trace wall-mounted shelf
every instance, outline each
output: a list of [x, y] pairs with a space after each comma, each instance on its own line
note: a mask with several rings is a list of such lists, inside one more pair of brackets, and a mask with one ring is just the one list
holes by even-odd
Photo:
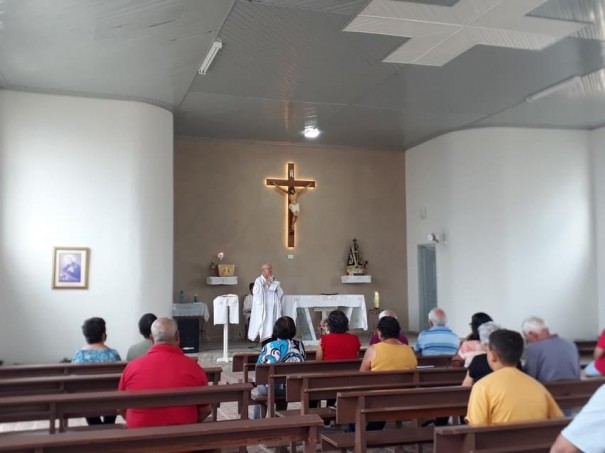
[[346, 276], [341, 276], [341, 283], [346, 284], [368, 283], [371, 283], [371, 275], [344, 275]]
[[208, 276], [206, 279], [206, 284], [209, 285], [237, 285], [238, 281], [237, 280], [237, 276], [224, 277]]

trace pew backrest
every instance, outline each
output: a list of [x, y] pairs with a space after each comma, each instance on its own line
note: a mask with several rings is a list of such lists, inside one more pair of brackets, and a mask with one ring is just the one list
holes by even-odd
[[159, 451], [166, 452], [190, 451], [204, 449], [223, 449], [258, 444], [283, 445], [289, 442], [302, 441], [304, 453], [315, 452], [318, 428], [323, 423], [320, 417], [313, 415], [306, 415], [284, 419], [232, 420], [210, 423], [142, 428], [127, 430], [113, 428], [111, 429], [32, 436], [25, 434], [11, 436], [0, 443], [0, 452], [23, 453], [55, 453], [98, 452], [106, 451], [133, 452]]
[[138, 391], [116, 391], [80, 393], [69, 394], [17, 396], [13, 397], [0, 398], [0, 422], [9, 422], [48, 419], [50, 432], [54, 432], [55, 426], [55, 420], [59, 420], [60, 429], [63, 430], [67, 425], [66, 421], [70, 418], [86, 416], [96, 416], [130, 408], [210, 404], [234, 401], [238, 403], [241, 418], [247, 418], [250, 393], [252, 384], [237, 384], [197, 387], [161, 389]]
[[569, 424], [572, 418], [559, 418], [536, 422], [516, 423], [476, 427], [466, 426], [436, 427], [434, 431], [434, 442], [433, 449], [434, 453], [449, 453], [453, 452], [460, 453], [500, 451], [501, 452], [515, 452], [524, 451], [528, 452], [543, 451], [548, 452], [561, 430]]

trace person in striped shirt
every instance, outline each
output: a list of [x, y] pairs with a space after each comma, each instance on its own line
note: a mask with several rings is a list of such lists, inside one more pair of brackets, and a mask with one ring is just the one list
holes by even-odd
[[414, 346], [414, 350], [418, 356], [453, 355], [457, 352], [460, 342], [459, 338], [450, 328], [446, 326], [447, 322], [447, 316], [443, 309], [439, 308], [433, 308], [428, 315], [428, 319], [429, 329], [421, 331]]

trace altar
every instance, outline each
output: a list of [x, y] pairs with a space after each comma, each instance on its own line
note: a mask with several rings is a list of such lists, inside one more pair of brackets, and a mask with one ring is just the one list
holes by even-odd
[[[315, 330], [312, 319], [310, 309], [322, 312], [322, 318], [326, 318], [330, 311], [338, 309], [342, 310], [349, 318], [349, 329], [360, 329], [367, 330], [368, 326], [367, 313], [364, 295], [337, 294], [339, 295], [285, 295], [282, 301], [282, 311], [284, 315], [293, 318], [297, 326], [297, 329], [302, 335], [303, 340], [317, 341]], [[297, 316], [300, 313], [302, 317]]]

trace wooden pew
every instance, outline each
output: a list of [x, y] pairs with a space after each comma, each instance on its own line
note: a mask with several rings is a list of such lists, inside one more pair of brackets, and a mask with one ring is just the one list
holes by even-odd
[[[412, 420], [460, 415], [466, 415], [471, 388], [467, 387], [442, 387], [427, 389], [380, 390], [370, 391], [338, 392], [337, 401], [336, 422], [340, 424], [356, 423], [356, 433], [329, 433], [321, 435], [322, 443], [327, 449], [343, 449], [355, 447], [355, 453], [365, 453], [367, 446], [376, 447], [399, 444], [430, 443], [433, 437], [432, 427], [366, 432], [366, 423], [372, 421], [389, 421]], [[552, 382], [545, 385], [562, 409], [573, 408], [584, 405], [601, 385], [605, 382], [605, 378], [585, 380]]]
[[0, 452], [23, 453], [79, 453], [84, 451], [88, 453], [115, 452], [146, 453], [150, 451], [159, 452], [171, 452], [240, 447], [257, 444], [283, 445], [292, 442], [302, 441], [304, 453], [316, 452], [317, 432], [322, 423], [321, 418], [315, 415], [302, 416], [280, 419], [240, 420], [232, 420], [210, 423], [144, 428], [126, 430], [118, 429], [78, 432], [71, 432], [40, 436], [17, 435], [6, 438], [0, 443]]
[[434, 438], [433, 453], [495, 453], [518, 452], [541, 452], [548, 453], [551, 447], [561, 430], [567, 426], [572, 419], [567, 417], [536, 422], [516, 423], [478, 427], [464, 426], [438, 427], [434, 429]]
[[338, 392], [345, 392], [357, 390], [373, 390], [393, 388], [404, 388], [446, 386], [460, 385], [466, 374], [466, 368], [425, 368], [415, 370], [380, 372], [358, 372], [305, 373], [287, 376], [286, 397], [287, 402], [301, 402], [300, 411], [279, 411], [278, 416], [288, 416], [298, 413], [304, 414], [311, 413], [316, 413], [326, 420], [335, 418], [335, 411], [328, 408], [309, 408], [310, 401], [336, 399]]
[[[121, 374], [112, 374], [60, 374], [48, 376], [0, 379], [0, 397], [27, 395], [36, 395], [70, 393], [117, 390]], [[222, 367], [209, 367], [205, 369], [208, 380], [212, 385], [218, 385], [221, 379]], [[213, 420], [216, 420], [218, 415], [218, 406], [214, 404], [212, 416]]]
[[59, 420], [59, 431], [66, 431], [69, 418], [76, 418], [108, 414], [134, 407], [153, 407], [208, 404], [219, 404], [225, 402], [237, 402], [241, 418], [248, 418], [248, 408], [250, 393], [253, 385], [241, 383], [212, 386], [164, 389], [137, 391], [113, 391], [66, 394], [57, 394], [22, 396], [0, 398], [0, 423], [48, 419], [50, 434], [55, 432], [55, 421]]
[[[258, 352], [233, 353], [232, 372], [244, 372], [244, 382], [248, 382], [249, 373], [255, 369], [259, 354]], [[451, 365], [451, 355], [438, 355], [440, 356], [418, 357], [418, 364], [420, 366], [447, 367]], [[314, 361], [316, 357], [316, 350], [306, 350], [306, 361]], [[361, 347], [359, 358], [362, 358], [365, 353], [366, 347]]]
[[270, 417], [275, 417], [275, 409], [274, 405], [276, 400], [275, 393], [275, 384], [285, 384], [288, 375], [293, 374], [298, 374], [306, 372], [358, 371], [362, 359], [355, 359], [353, 360], [321, 361], [291, 362], [287, 363], [263, 364], [257, 365], [255, 378], [257, 385], [267, 385], [267, 397], [259, 396], [252, 397], [255, 402], [266, 406]]
[[0, 380], [18, 378], [25, 378], [62, 375], [105, 374], [121, 373], [126, 366], [127, 362], [123, 361], [119, 362], [85, 363], [86, 364], [72, 363], [42, 364], [30, 365], [22, 365], [0, 366]]
[[[7, 379], [26, 378], [63, 375], [81, 375], [122, 373], [128, 362], [121, 361], [119, 362], [83, 363], [69, 363], [49, 364], [27, 365], [0, 366], [0, 381]], [[222, 371], [222, 367], [204, 367], [209, 380], [214, 384], [218, 384], [220, 380]], [[191, 358], [197, 362], [197, 358]]]

